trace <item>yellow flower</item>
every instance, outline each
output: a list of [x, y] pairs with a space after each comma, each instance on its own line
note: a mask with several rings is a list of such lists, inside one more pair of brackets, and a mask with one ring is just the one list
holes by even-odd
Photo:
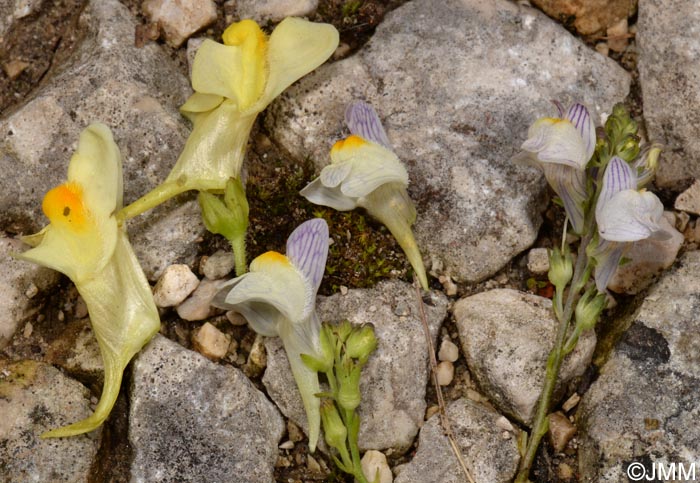
[[192, 86], [195, 92], [181, 108], [181, 112], [193, 122], [193, 130], [177, 162], [166, 180], [150, 193], [122, 211], [120, 218], [131, 218], [177, 194], [189, 190], [223, 190], [228, 179], [239, 176], [250, 131], [257, 115], [285, 89], [328, 59], [338, 45], [338, 32], [332, 25], [312, 23], [298, 18], [287, 18], [279, 24], [268, 38], [253, 20], [244, 20], [228, 27], [223, 34], [223, 45], [206, 39], [197, 52], [192, 69]]
[[115, 213], [122, 206], [122, 188], [121, 155], [108, 128], [101, 124], [93, 124], [81, 133], [78, 147], [69, 164], [67, 182], [49, 191], [43, 200], [42, 208], [50, 222], [42, 231], [25, 239], [33, 248], [16, 257], [58, 270], [70, 278], [87, 304], [93, 329], [100, 347], [104, 363], [104, 385], [101, 398], [93, 414], [85, 420], [45, 433], [42, 437], [60, 437], [80, 434], [94, 430], [107, 418], [117, 398], [124, 369], [133, 356], [142, 348], [159, 329], [160, 323], [149, 285], [133, 252], [124, 229], [118, 226]]

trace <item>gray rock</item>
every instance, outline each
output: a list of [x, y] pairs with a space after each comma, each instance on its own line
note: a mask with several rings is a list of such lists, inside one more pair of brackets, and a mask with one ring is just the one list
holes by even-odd
[[[636, 39], [639, 51], [638, 64], [640, 81], [643, 98], [645, 122], [650, 139], [664, 144], [665, 148], [662, 154], [656, 178], [656, 184], [662, 187], [678, 188], [688, 184], [691, 179], [700, 177], [700, 141], [695, 127], [700, 120], [696, 106], [700, 88], [700, 77], [696, 74], [700, 68], [700, 39], [696, 27], [700, 20], [700, 10], [695, 0], [639, 0], [639, 7]], [[674, 31], [674, 35], [667, 34]]]
[[[545, 377], [546, 360], [555, 342], [558, 323], [554, 317], [549, 299], [508, 289], [497, 289], [463, 298], [454, 305], [454, 315], [466, 361], [481, 389], [500, 410], [525, 424], [531, 424]], [[561, 396], [561, 390], [570, 380], [583, 374], [591, 360], [597, 339], [593, 331], [587, 331], [582, 335], [576, 348], [565, 360], [561, 369], [555, 395]]]
[[131, 473], [131, 482], [159, 482], [163, 481], [196, 482], [206, 481], [217, 482], [232, 481], [273, 482], [273, 466], [277, 458], [277, 446], [284, 430], [283, 420], [274, 406], [237, 368], [215, 364], [198, 354], [188, 350], [161, 336], [157, 335], [135, 360], [132, 381], [129, 439], [134, 451]]
[[[46, 222], [41, 212], [41, 199], [48, 190], [65, 181], [69, 158], [76, 146], [80, 132], [91, 122], [102, 121], [111, 128], [124, 160], [124, 200], [127, 204], [144, 194], [165, 178], [178, 156], [189, 131], [186, 123], [177, 110], [191, 92], [187, 80], [178, 67], [158, 45], [151, 43], [141, 48], [134, 47], [135, 18], [118, 0], [92, 0], [80, 16], [77, 30], [84, 34], [73, 51], [57, 53], [57, 63], [43, 83], [24, 104], [0, 121], [0, 166], [3, 176], [0, 187], [0, 228], [17, 233], [37, 232]], [[183, 229], [171, 225], [166, 228], [159, 226], [157, 234], [149, 234], [147, 228], [157, 224], [162, 215], [149, 216], [149, 223], [137, 224], [144, 234], [132, 232], [137, 251], [143, 239], [158, 238], [161, 269], [167, 265], [179, 261], [190, 248], [191, 238], [173, 240], [166, 235]], [[203, 232], [203, 228], [190, 220], [186, 230]]]
[[318, 6], [318, 0], [237, 0], [234, 2], [227, 2], [227, 4], [234, 3], [237, 15], [240, 19], [251, 18], [260, 23], [268, 21], [278, 22], [289, 16], [294, 16], [301, 17], [313, 14]]
[[[391, 450], [387, 454], [405, 452], [410, 446], [422, 423], [426, 407], [425, 394], [428, 377], [428, 364], [426, 343], [416, 304], [415, 291], [411, 285], [398, 281], [385, 281], [370, 289], [350, 289], [347, 294], [318, 298], [317, 309], [322, 320], [336, 322], [346, 319], [355, 324], [373, 323], [379, 346], [363, 370], [361, 381], [362, 402], [359, 410], [361, 421], [359, 444], [361, 449]], [[263, 379], [268, 394], [286, 416], [304, 429], [308, 427], [302, 403], [280, 339], [266, 339], [267, 367]], [[434, 344], [440, 327], [447, 311], [447, 298], [434, 291], [426, 304], [426, 313]], [[405, 317], [395, 316], [394, 309], [401, 302], [411, 307], [411, 314]]]
[[0, 480], [14, 483], [37, 482], [73, 483], [90, 481], [91, 468], [95, 461], [100, 440], [100, 430], [87, 434], [66, 438], [40, 439], [41, 433], [84, 419], [92, 413], [90, 406], [90, 392], [81, 384], [67, 377], [50, 365], [33, 361], [8, 362], [0, 360], [0, 460]]
[[232, 252], [219, 250], [204, 260], [200, 268], [202, 274], [207, 278], [211, 280], [215, 280], [223, 278], [231, 272], [234, 268], [235, 264]]
[[176, 199], [156, 208], [152, 211], [128, 222], [131, 243], [147, 278], [153, 282], [161, 276], [164, 269], [171, 264], [178, 263], [193, 265], [198, 252], [198, 243], [205, 231], [197, 201], [193, 199], [186, 201]]
[[691, 186], [677, 197], [674, 206], [675, 209], [687, 212], [696, 215], [700, 215], [700, 181], [696, 180]]
[[[497, 422], [502, 416], [492, 410], [463, 398], [448, 404], [447, 414], [466, 465], [475, 481], [482, 483], [506, 483], [511, 481], [515, 474], [520, 457], [517, 447], [517, 434], [499, 429]], [[395, 483], [460, 483], [466, 481], [458, 462], [442, 429], [439, 416], [435, 415], [425, 423], [420, 432], [418, 450], [410, 463], [395, 468], [396, 474]]]
[[217, 17], [217, 6], [212, 0], [145, 0], [142, 5], [143, 10], [152, 22], [157, 22], [162, 29], [169, 44], [174, 47], [178, 47], [194, 33], [215, 21]]
[[660, 221], [663, 228], [670, 236], [667, 240], [658, 240], [651, 238], [635, 242], [624, 256], [631, 261], [617, 268], [607, 287], [616, 293], [636, 294], [648, 287], [657, 275], [668, 268], [673, 264], [684, 241], [684, 236], [674, 228], [669, 220], [675, 220], [673, 213], [667, 212], [665, 217]]
[[299, 159], [312, 158], [318, 171], [329, 162], [328, 153], [333, 142], [347, 135], [343, 122], [345, 106], [357, 97], [369, 101], [379, 113], [396, 152], [407, 167], [411, 181], [408, 192], [417, 205], [416, 237], [426, 260], [444, 261], [445, 272], [462, 282], [486, 279], [535, 240], [541, 222], [540, 207], [545, 184], [534, 169], [513, 166], [509, 160], [525, 139], [528, 126], [538, 118], [557, 113], [549, 99], [584, 102], [592, 109], [595, 118], [627, 95], [631, 77], [611, 60], [598, 55], [540, 12], [507, 1], [451, 0], [440, 2], [414, 0], [389, 13], [368, 44], [354, 56], [320, 68], [286, 91], [269, 109], [265, 121], [272, 137]]
[[626, 481], [626, 469], [630, 463], [641, 463], [651, 470], [652, 462], [684, 464], [686, 469], [700, 461], [700, 431], [697, 422], [700, 417], [700, 357], [697, 349], [700, 345], [700, 251], [687, 252], [680, 260], [678, 268], [665, 276], [652, 288], [640, 308], [630, 316], [631, 325], [613, 351], [597, 379], [583, 397], [577, 416], [579, 428], [579, 462], [582, 480], [609, 483]]
[[16, 260], [10, 256], [14, 253], [20, 253], [29, 247], [17, 240], [2, 236], [0, 240], [0, 350], [7, 345], [20, 324], [36, 313], [38, 306], [28, 295], [32, 295], [37, 289], [39, 294], [53, 285], [59, 277], [57, 272], [28, 262]]

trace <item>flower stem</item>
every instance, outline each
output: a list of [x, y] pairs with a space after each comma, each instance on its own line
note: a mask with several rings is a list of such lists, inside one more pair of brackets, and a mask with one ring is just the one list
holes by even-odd
[[[529, 481], [529, 475], [540, 441], [548, 431], [548, 415], [552, 398], [562, 363], [566, 353], [564, 349], [576, 301], [582, 287], [590, 277], [591, 267], [586, 252], [586, 248], [592, 238], [590, 234], [593, 228], [594, 222], [593, 210], [589, 210], [584, 226], [583, 233], [586, 233], [580, 244], [571, 287], [567, 295], [563, 311], [559, 310], [554, 311], [559, 323], [555, 344], [547, 359], [545, 382], [538, 405], [529, 440], [514, 483], [525, 483]], [[555, 303], [560, 304], [561, 294], [555, 294]]]
[[247, 269], [246, 258], [246, 251], [245, 232], [240, 236], [238, 236], [229, 240], [232, 248], [234, 258], [236, 275], [238, 277], [246, 273]]
[[120, 223], [124, 221], [132, 218], [163, 203], [169, 199], [189, 189], [188, 187], [180, 185], [176, 183], [168, 182], [159, 185], [151, 191], [129, 205], [121, 209], [117, 214], [117, 219]]

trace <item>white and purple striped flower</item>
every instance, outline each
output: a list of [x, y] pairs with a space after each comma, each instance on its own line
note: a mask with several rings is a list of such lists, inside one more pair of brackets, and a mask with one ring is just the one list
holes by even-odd
[[603, 185], [595, 209], [595, 213], [600, 241], [593, 255], [597, 261], [595, 277], [598, 290], [603, 293], [613, 275], [628, 244], [652, 237], [663, 239], [669, 236], [662, 226], [661, 221], [664, 209], [662, 203], [654, 194], [643, 189], [638, 191], [639, 181], [637, 171], [621, 158], [615, 156], [609, 162], [603, 177]]
[[367, 103], [359, 101], [349, 104], [345, 114], [345, 119], [352, 135], [335, 143], [330, 152], [331, 164], [323, 168], [319, 176], [299, 192], [313, 203], [330, 207], [340, 211], [347, 211], [360, 207], [366, 209], [370, 215], [382, 222], [391, 232], [407, 256], [423, 288], [428, 290], [428, 283], [421, 255], [411, 230], [416, 218], [415, 208], [406, 191], [409, 181], [406, 169], [391, 148], [387, 135], [375, 110]]
[[320, 431], [320, 400], [316, 395], [320, 390], [317, 373], [302, 361], [301, 354], [307, 354], [313, 357], [321, 358], [320, 335], [320, 321], [315, 309], [315, 299], [325, 268], [328, 251], [329, 231], [325, 221], [319, 218], [307, 221], [296, 228], [288, 238], [286, 256], [274, 251], [266, 252], [251, 262], [249, 272], [226, 283], [211, 303], [217, 307], [238, 312], [243, 315], [254, 330], [264, 336], [277, 336], [281, 338], [306, 411], [309, 427], [309, 449], [314, 451]]
[[561, 118], [543, 118], [536, 121], [528, 130], [528, 138], [521, 146], [523, 151], [515, 157], [515, 161], [524, 161], [542, 168], [546, 178], [552, 188], [562, 200], [567, 214], [576, 233], [582, 233], [584, 217], [584, 204], [587, 199], [585, 169], [594, 153], [596, 141], [595, 128], [589, 112], [586, 107], [578, 103], [572, 105], [566, 111], [557, 103]]

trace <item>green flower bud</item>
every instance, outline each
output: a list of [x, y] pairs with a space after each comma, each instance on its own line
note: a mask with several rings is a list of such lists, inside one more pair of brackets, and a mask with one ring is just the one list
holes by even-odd
[[337, 335], [338, 340], [342, 343], [344, 343], [351, 333], [353, 329], [352, 323], [351, 325], [349, 321], [344, 320], [335, 327], [335, 332]]
[[353, 410], [357, 408], [361, 402], [360, 385], [361, 365], [353, 363], [351, 359], [345, 359], [338, 370], [338, 379], [339, 385], [337, 397], [337, 401], [340, 407], [346, 410]]
[[582, 331], [592, 329], [598, 321], [600, 315], [605, 308], [607, 303], [607, 298], [605, 294], [598, 294], [593, 298], [593, 291], [587, 291], [578, 302], [575, 311], [575, 315], [576, 325], [580, 327]]
[[369, 324], [353, 330], [346, 341], [346, 354], [350, 357], [363, 361], [366, 361], [369, 356], [377, 347], [377, 340], [375, 336], [374, 329], [372, 325]]
[[632, 135], [628, 135], [619, 142], [618, 143], [615, 150], [616, 150], [617, 155], [626, 161], [630, 162], [637, 158], [640, 152], [639, 141], [637, 137]]
[[238, 178], [230, 178], [227, 183], [224, 195], [224, 201], [226, 205], [231, 212], [233, 216], [238, 222], [241, 233], [245, 232], [248, 226], [249, 206], [243, 186]]
[[201, 209], [203, 222], [209, 232], [222, 235], [229, 240], [233, 239], [237, 233], [236, 221], [233, 215], [219, 197], [207, 192], [200, 192], [198, 198], [199, 204]]
[[320, 409], [321, 417], [326, 443], [330, 446], [340, 451], [345, 448], [347, 436], [347, 430], [333, 401], [325, 399], [321, 402]]
[[549, 279], [554, 286], [559, 290], [563, 290], [571, 280], [573, 275], [573, 263], [571, 255], [567, 247], [563, 253], [556, 247], [549, 251], [549, 258], [550, 266], [548, 274]]

